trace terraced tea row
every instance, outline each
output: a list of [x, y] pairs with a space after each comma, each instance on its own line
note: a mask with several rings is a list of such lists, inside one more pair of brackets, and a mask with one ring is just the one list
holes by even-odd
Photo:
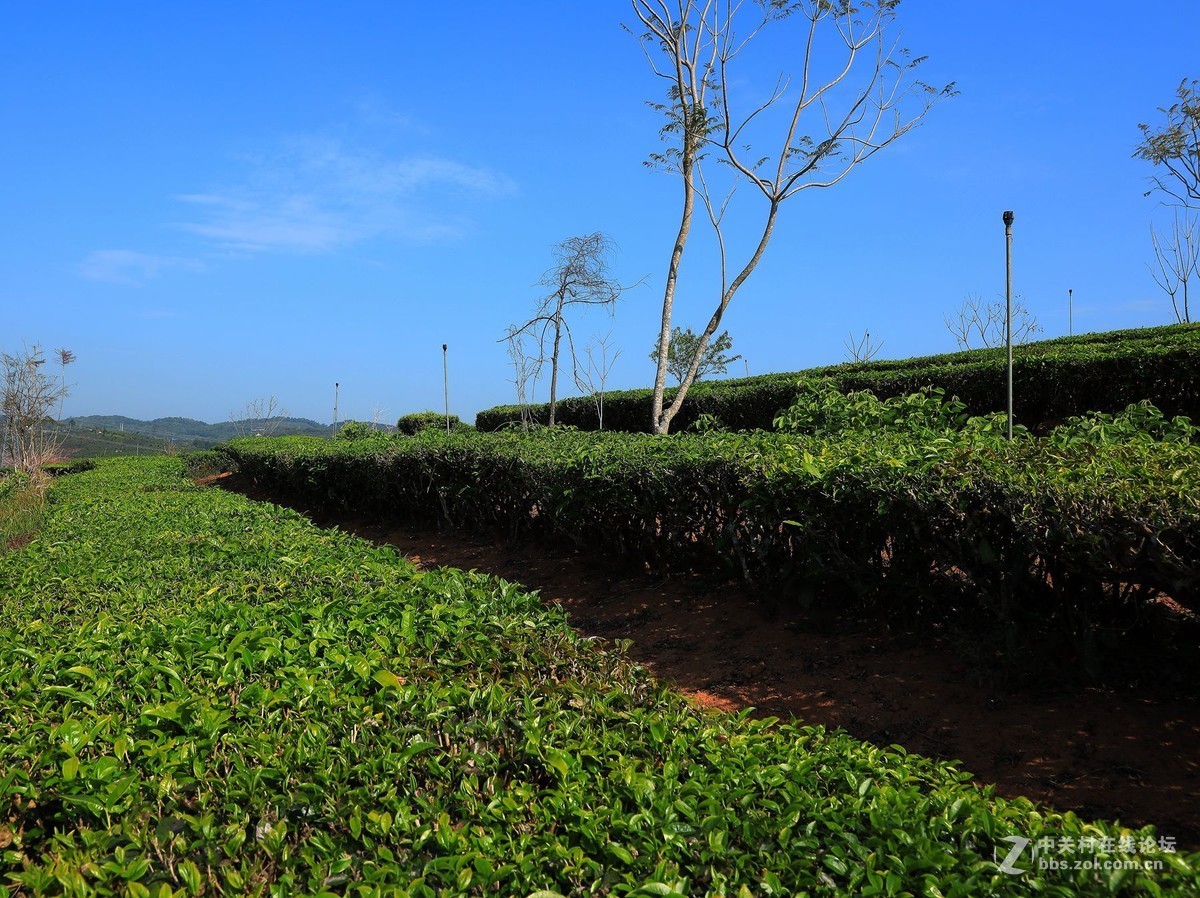
[[[1164, 850], [1150, 832], [1135, 833], [995, 798], [952, 767], [817, 729], [699, 713], [613, 651], [575, 636], [561, 614], [512, 584], [458, 571], [421, 572], [391, 552], [312, 526], [296, 513], [190, 485], [176, 459], [107, 460], [56, 485], [51, 521], [36, 541], [0, 560], [0, 875], [19, 894], [527, 895], [538, 890], [616, 894], [1029, 894], [1191, 894], [1200, 888], [1199, 857]], [[1044, 846], [1090, 846], [1091, 868], [1001, 871], [1014, 837]]]

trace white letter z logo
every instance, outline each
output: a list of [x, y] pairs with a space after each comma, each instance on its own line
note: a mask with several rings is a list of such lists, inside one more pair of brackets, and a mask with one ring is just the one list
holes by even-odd
[[1029, 839], [1019, 836], [1006, 836], [1001, 840], [1013, 843], [1013, 847], [1009, 852], [999, 866], [1000, 871], [1009, 875], [1019, 875], [1027, 871], [1013, 865], [1023, 851], [1030, 843]]

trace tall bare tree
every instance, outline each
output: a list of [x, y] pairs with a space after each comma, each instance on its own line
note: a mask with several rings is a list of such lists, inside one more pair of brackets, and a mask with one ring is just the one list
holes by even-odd
[[36, 344], [18, 354], [0, 353], [0, 371], [3, 381], [4, 441], [0, 455], [6, 463], [27, 474], [36, 475], [40, 466], [53, 459], [61, 443], [61, 436], [53, 421], [53, 414], [69, 390], [64, 382], [45, 373], [46, 358], [40, 346]]
[[58, 420], [61, 423], [62, 415], [63, 402], [67, 394], [68, 389], [65, 377], [65, 373], [66, 367], [76, 361], [77, 357], [75, 353], [69, 349], [60, 347], [55, 351], [55, 355], [59, 362], [60, 366], [60, 385], [61, 389], [59, 397]]
[[609, 259], [614, 249], [612, 241], [601, 232], [587, 235], [568, 238], [554, 248], [556, 264], [546, 271], [538, 285], [550, 290], [540, 300], [533, 317], [521, 325], [510, 328], [504, 339], [510, 341], [526, 333], [532, 334], [537, 340], [540, 359], [550, 361], [549, 402], [549, 426], [555, 425], [558, 374], [564, 336], [573, 361], [576, 357], [573, 336], [565, 313], [572, 306], [603, 306], [611, 313], [618, 298], [628, 287], [623, 286], [611, 275]]
[[1155, 256], [1155, 265], [1149, 267], [1156, 284], [1170, 297], [1177, 322], [1190, 323], [1189, 291], [1193, 279], [1200, 280], [1200, 221], [1186, 213], [1182, 215], [1176, 210], [1169, 235], [1162, 235], [1151, 225], [1151, 235]]
[[[830, 187], [840, 182], [852, 169], [911, 130], [938, 100], [953, 94], [953, 85], [937, 88], [916, 79], [913, 70], [922, 61], [898, 46], [895, 25], [898, 0], [753, 0], [631, 0], [642, 29], [641, 42], [654, 74], [667, 82], [667, 101], [652, 105], [666, 117], [661, 133], [670, 145], [665, 153], [651, 155], [651, 163], [681, 177], [683, 187], [680, 221], [669, 259], [664, 292], [652, 413], [654, 433], [667, 433], [694, 380], [705, 350], [734, 295], [758, 265], [770, 241], [782, 203], [806, 189]], [[672, 404], [664, 409], [673, 306], [683, 257], [698, 199], [716, 235], [721, 275], [719, 298]], [[798, 67], [794, 80], [783, 74], [767, 97], [740, 108], [730, 92], [738, 82], [735, 60], [765, 27], [798, 25], [793, 46]], [[749, 182], [765, 201], [758, 241], [739, 269], [729, 267], [723, 218], [740, 182]], [[733, 183], [718, 200], [703, 166], [710, 151], [725, 165]], [[768, 155], [751, 155], [751, 131], [773, 122], [776, 129]]]
[[1157, 190], [1169, 197], [1177, 204], [1189, 208], [1200, 205], [1200, 79], [1189, 80], [1184, 78], [1175, 92], [1177, 100], [1171, 107], [1158, 109], [1166, 118], [1166, 125], [1156, 129], [1147, 124], [1138, 124], [1144, 138], [1136, 148], [1134, 156], [1149, 162], [1155, 167], [1156, 172], [1152, 179], [1153, 186], [1147, 195]]

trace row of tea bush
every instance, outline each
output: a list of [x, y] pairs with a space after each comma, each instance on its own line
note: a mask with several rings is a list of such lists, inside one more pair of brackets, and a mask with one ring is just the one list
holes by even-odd
[[[1200, 854], [1176, 852], [1153, 834], [1051, 811], [974, 786], [956, 767], [816, 728], [700, 711], [656, 684], [620, 652], [575, 635], [562, 614], [513, 584], [458, 570], [420, 571], [393, 552], [313, 525], [296, 513], [190, 483], [178, 458], [109, 459], [55, 484], [50, 520], [36, 541], [0, 559], [0, 880], [15, 894], [169, 896], [266, 894], [332, 896], [574, 895], [1188, 895], [1200, 892]], [[1042, 868], [1026, 852], [1018, 874], [1000, 870], [1016, 839], [1039, 845], [1091, 845], [1090, 865]], [[315, 457], [302, 441], [253, 442]], [[449, 440], [428, 450], [451, 455], [458, 443]]]

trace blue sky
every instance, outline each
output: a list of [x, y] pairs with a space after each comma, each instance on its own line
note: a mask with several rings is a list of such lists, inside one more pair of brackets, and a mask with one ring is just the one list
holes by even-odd
[[[514, 399], [503, 329], [531, 314], [556, 242], [600, 230], [618, 245], [612, 271], [631, 284], [612, 318], [594, 313], [576, 320], [577, 337], [608, 334], [619, 355], [608, 382], [613, 389], [649, 385], [667, 260], [678, 219], [678, 184], [642, 163], [660, 148], [658, 116], [645, 103], [663, 97], [634, 38], [620, 27], [634, 20], [625, 2], [467, 3], [453, 4], [376, 2], [16, 4], [0, 5], [0, 173], [1, 346], [9, 352], [35, 342], [77, 352], [65, 414], [180, 415], [221, 422], [256, 397], [274, 395], [293, 415], [332, 420], [334, 383], [340, 382], [340, 418], [383, 419], [442, 405], [442, 343], [449, 343], [450, 409], [471, 421], [477, 410]], [[1068, 288], [1074, 290], [1076, 332], [1169, 323], [1171, 306], [1151, 280], [1149, 226], [1165, 212], [1146, 192], [1150, 168], [1132, 157], [1140, 122], [1157, 123], [1181, 78], [1200, 77], [1200, 2], [1165, 0], [1146, 15], [1124, 3], [908, 3], [899, 11], [904, 45], [929, 58], [919, 71], [929, 83], [956, 82], [960, 95], [935, 107], [922, 125], [827, 191], [806, 191], [788, 202], [766, 257], [724, 320], [744, 359], [729, 374], [790, 370], [845, 360], [847, 335], [867, 329], [893, 359], [955, 349], [942, 319], [972, 293], [993, 299], [1004, 294], [1002, 210], [1014, 209], [1014, 287], [1051, 337], [1066, 333]], [[675, 323], [702, 328], [715, 300], [710, 243], [700, 221], [683, 272]], [[791, 68], [788, 41], [776, 33], [739, 73], [739, 89], [752, 96]], [[735, 249], [758, 222], [762, 204], [744, 188], [728, 220]]]

